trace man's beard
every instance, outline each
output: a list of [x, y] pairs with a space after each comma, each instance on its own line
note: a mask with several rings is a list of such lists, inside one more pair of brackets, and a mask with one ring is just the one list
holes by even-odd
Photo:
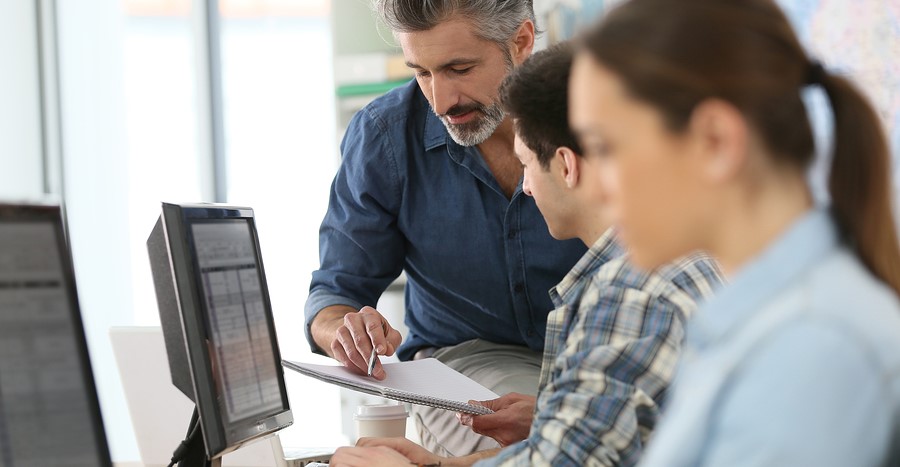
[[[490, 137], [503, 121], [505, 114], [500, 105], [496, 103], [485, 105], [478, 103], [452, 107], [443, 115], [436, 114], [442, 121], [455, 142], [463, 146], [474, 146], [480, 144]], [[448, 117], [466, 114], [471, 111], [479, 113], [473, 119], [468, 122], [460, 124], [454, 124], [450, 122]]]

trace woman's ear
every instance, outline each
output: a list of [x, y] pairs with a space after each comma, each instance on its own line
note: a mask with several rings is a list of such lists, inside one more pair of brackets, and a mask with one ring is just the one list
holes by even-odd
[[732, 103], [719, 99], [708, 99], [698, 104], [692, 113], [689, 125], [689, 130], [700, 167], [700, 174], [711, 183], [719, 183], [732, 180], [741, 170], [747, 162], [748, 150], [748, 125], [742, 113]]

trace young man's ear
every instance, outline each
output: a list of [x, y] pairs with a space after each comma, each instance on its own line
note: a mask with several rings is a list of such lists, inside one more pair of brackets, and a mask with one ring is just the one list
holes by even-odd
[[578, 183], [580, 175], [580, 158], [572, 149], [563, 146], [556, 149], [553, 157], [559, 160], [561, 169], [561, 174], [565, 183], [568, 188], [574, 188]]
[[700, 171], [708, 182], [716, 184], [729, 181], [738, 174], [747, 161], [748, 151], [748, 127], [743, 114], [729, 102], [718, 99], [709, 99], [697, 105], [692, 114], [689, 127], [701, 166]]

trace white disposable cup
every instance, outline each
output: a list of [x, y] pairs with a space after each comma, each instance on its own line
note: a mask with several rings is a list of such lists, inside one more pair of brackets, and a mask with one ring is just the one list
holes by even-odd
[[357, 412], [354, 416], [357, 426], [357, 434], [358, 438], [367, 437], [404, 437], [406, 430], [406, 422], [408, 414], [404, 405], [400, 404], [368, 404], [357, 406]]

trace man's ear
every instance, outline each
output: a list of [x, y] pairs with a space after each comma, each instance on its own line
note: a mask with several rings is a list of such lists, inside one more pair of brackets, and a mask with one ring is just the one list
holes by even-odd
[[531, 54], [533, 50], [535, 38], [535, 26], [533, 21], [527, 18], [520, 26], [516, 32], [511, 47], [511, 54], [514, 62], [517, 66], [526, 60]]
[[732, 180], [741, 170], [747, 162], [749, 129], [743, 114], [733, 104], [720, 99], [708, 99], [698, 104], [692, 113], [689, 125], [689, 130], [698, 159], [702, 176], [713, 184]]
[[557, 148], [554, 154], [554, 158], [560, 162], [560, 169], [563, 180], [568, 188], [572, 188], [576, 187], [580, 178], [581, 158], [568, 147], [562, 146]]

